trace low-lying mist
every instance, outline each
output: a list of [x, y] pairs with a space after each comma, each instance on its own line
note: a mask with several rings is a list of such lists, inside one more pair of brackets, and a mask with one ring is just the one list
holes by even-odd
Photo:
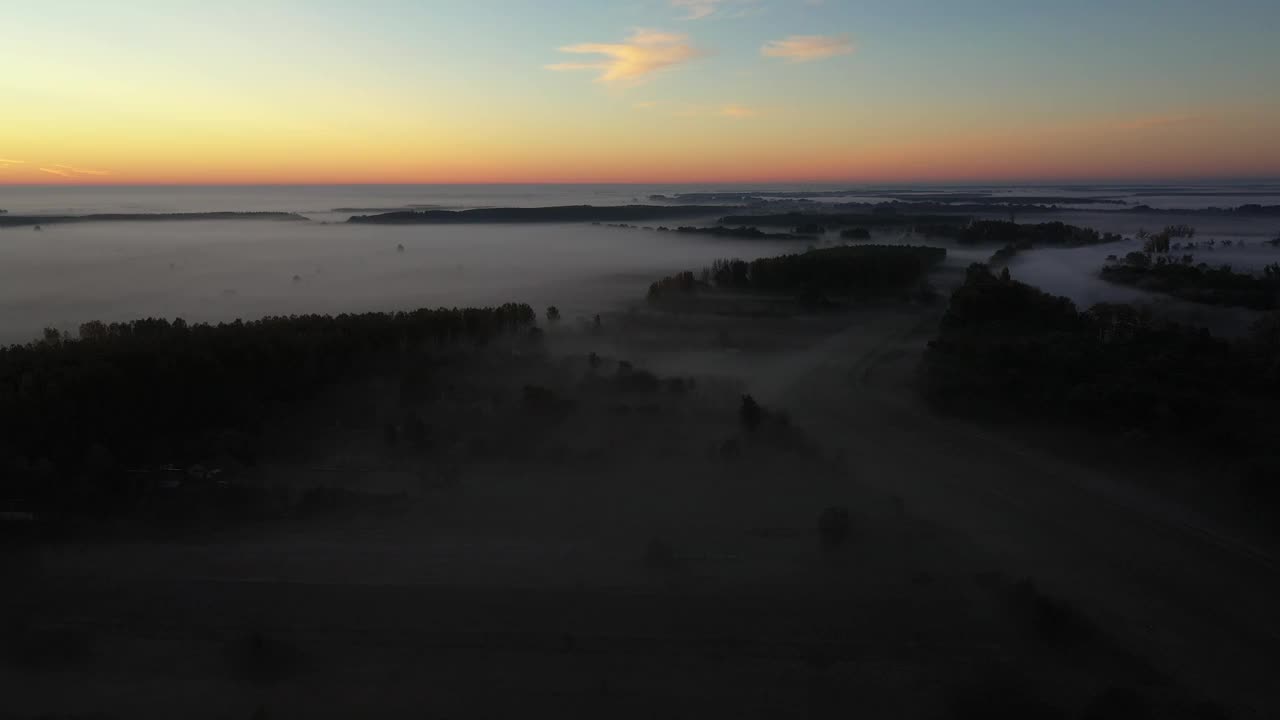
[[220, 321], [269, 315], [407, 309], [428, 306], [477, 306], [513, 301], [559, 306], [567, 319], [595, 314], [621, 301], [640, 299], [651, 280], [674, 271], [700, 267], [723, 257], [752, 258], [805, 249], [798, 243], [712, 238], [583, 225], [381, 227], [338, 224], [254, 222], [181, 222], [173, 223], [105, 223], [48, 226], [38, 233], [28, 228], [0, 231], [0, 343], [24, 342], [36, 337], [45, 326], [73, 332], [86, 320], [120, 321], [145, 317], [181, 317], [189, 321]]

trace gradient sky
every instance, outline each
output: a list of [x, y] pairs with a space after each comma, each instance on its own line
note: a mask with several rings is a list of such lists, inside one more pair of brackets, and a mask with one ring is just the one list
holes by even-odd
[[1280, 176], [1280, 3], [1276, 0], [748, 0], [366, 0], [360, 3], [325, 0], [5, 0], [0, 38], [0, 183], [236, 183], [932, 181]]

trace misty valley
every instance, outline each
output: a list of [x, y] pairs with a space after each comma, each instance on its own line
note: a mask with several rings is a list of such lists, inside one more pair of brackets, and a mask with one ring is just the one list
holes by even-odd
[[613, 204], [418, 207], [371, 195], [316, 214], [280, 193], [243, 213], [154, 203], [157, 213], [24, 207], [0, 216], [0, 321], [0, 512], [4, 621], [0, 628], [0, 717], [302, 717], [362, 715], [420, 716], [1086, 718], [1263, 718], [1280, 711], [1272, 681], [1280, 638], [1275, 609], [1280, 419], [1280, 236], [1273, 204], [1203, 211], [1148, 206], [1150, 190], [965, 189], [622, 192]]

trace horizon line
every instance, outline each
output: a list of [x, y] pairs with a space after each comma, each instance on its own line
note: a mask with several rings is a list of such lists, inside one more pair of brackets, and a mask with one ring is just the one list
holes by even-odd
[[102, 182], [72, 183], [56, 182], [0, 183], [0, 188], [111, 188], [115, 187], [186, 188], [249, 187], [425, 187], [580, 186], [599, 185], [636, 187], [659, 185], [685, 186], [692, 185], [816, 185], [862, 187], [916, 185], [965, 185], [1010, 186], [1034, 184], [1087, 184], [1110, 185], [1143, 183], [1160, 184], [1207, 182], [1227, 182], [1280, 183], [1280, 173], [1263, 175], [1197, 175], [1170, 177], [1135, 176], [1131, 177], [1066, 177], [985, 179], [981, 178], [953, 179], [842, 180], [820, 179], [728, 180], [722, 179], [692, 180], [593, 180], [515, 181], [495, 181], [351, 182]]

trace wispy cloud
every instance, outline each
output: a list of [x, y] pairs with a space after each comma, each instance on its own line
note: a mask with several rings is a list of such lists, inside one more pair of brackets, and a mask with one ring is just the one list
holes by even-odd
[[751, 118], [759, 115], [759, 111], [753, 108], [735, 104], [730, 104], [721, 107], [718, 113], [724, 116], [737, 119]]
[[672, 6], [678, 8], [685, 10], [688, 14], [682, 19], [691, 20], [703, 19], [714, 14], [723, 0], [670, 0]]
[[669, 0], [671, 6], [686, 12], [685, 16], [680, 18], [687, 21], [704, 19], [714, 16], [724, 18], [743, 18], [761, 13], [764, 9], [760, 7], [756, 0]]
[[12, 159], [0, 158], [0, 167], [8, 165], [25, 164], [25, 161]]
[[92, 176], [103, 176], [112, 174], [108, 171], [82, 168], [72, 166], [59, 164], [48, 167], [38, 167], [39, 171], [50, 174], [68, 178], [87, 175]]
[[641, 82], [654, 73], [685, 63], [703, 54], [691, 45], [687, 35], [644, 29], [636, 29], [625, 43], [583, 43], [558, 48], [562, 52], [574, 54], [600, 55], [604, 58], [593, 62], [570, 62], [547, 65], [546, 69], [557, 71], [590, 70], [600, 71], [596, 81], [611, 84], [635, 84]]
[[780, 58], [793, 62], [802, 62], [852, 54], [856, 51], [849, 34], [827, 35], [793, 35], [781, 40], [770, 41], [762, 47], [761, 54], [766, 57]]
[[104, 170], [89, 169], [66, 165], [56, 165], [53, 167], [67, 171], [74, 174], [83, 175], [95, 175], [99, 176], [112, 174], [108, 171]]

